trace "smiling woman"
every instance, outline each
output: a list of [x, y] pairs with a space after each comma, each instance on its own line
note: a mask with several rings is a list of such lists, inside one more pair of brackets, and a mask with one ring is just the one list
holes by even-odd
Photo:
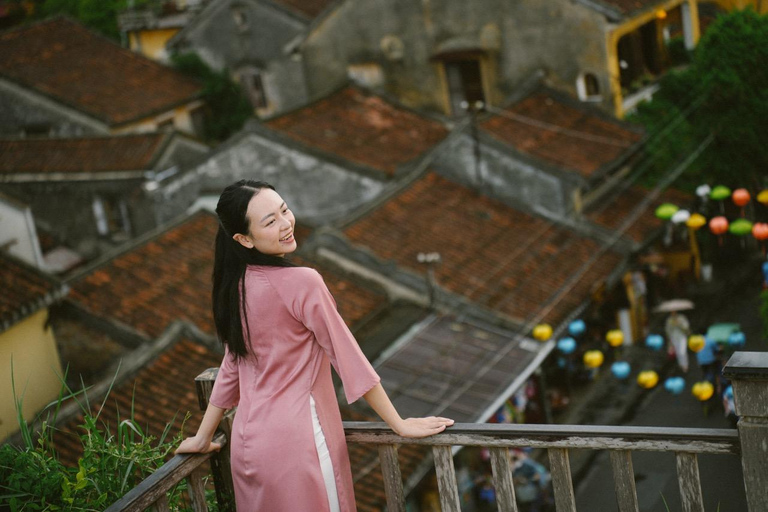
[[332, 364], [341, 378], [347, 400], [351, 403], [362, 396], [392, 429], [403, 437], [423, 437], [441, 432], [454, 421], [438, 417], [401, 419], [383, 389], [379, 378], [338, 313], [336, 305], [321, 276], [315, 270], [291, 264], [284, 256], [296, 250], [293, 214], [278, 193], [267, 183], [244, 179], [224, 189], [216, 209], [220, 224], [216, 239], [213, 284], [213, 310], [217, 333], [226, 350], [203, 421], [196, 435], [183, 441], [176, 452], [206, 452], [221, 448], [211, 438], [226, 409], [239, 407], [232, 428], [231, 451], [232, 472], [238, 510], [347, 512], [356, 511], [349, 457], [330, 369]]

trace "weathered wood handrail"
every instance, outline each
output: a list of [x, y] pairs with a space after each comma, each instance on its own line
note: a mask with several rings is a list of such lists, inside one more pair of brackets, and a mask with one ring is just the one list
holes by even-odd
[[[195, 512], [207, 512], [207, 506], [205, 501], [203, 479], [207, 473], [199, 471], [202, 465], [212, 457], [214, 453], [204, 454], [184, 454], [176, 455], [159, 469], [105, 510], [105, 512], [140, 512], [152, 506], [159, 510], [168, 510], [167, 499], [167, 492], [187, 477], [190, 488], [190, 494]], [[214, 441], [225, 445], [227, 441], [225, 434], [218, 433]]]

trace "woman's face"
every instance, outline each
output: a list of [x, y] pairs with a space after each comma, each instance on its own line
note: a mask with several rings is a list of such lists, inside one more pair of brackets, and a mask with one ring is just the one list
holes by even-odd
[[295, 221], [294, 215], [278, 193], [268, 188], [260, 190], [253, 196], [248, 205], [246, 215], [249, 221], [249, 234], [235, 234], [233, 238], [247, 248], [255, 248], [260, 252], [267, 255], [281, 256], [294, 251], [297, 247], [293, 232]]

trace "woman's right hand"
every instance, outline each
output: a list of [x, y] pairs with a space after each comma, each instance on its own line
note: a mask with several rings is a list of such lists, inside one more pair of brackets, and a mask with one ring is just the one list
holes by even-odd
[[196, 436], [189, 437], [183, 440], [175, 451], [175, 454], [190, 453], [207, 453], [213, 451], [218, 451], [222, 448], [220, 443], [212, 442], [210, 439], [203, 436], [195, 435]]
[[398, 435], [408, 438], [421, 438], [430, 436], [442, 432], [446, 428], [454, 424], [454, 420], [448, 418], [431, 416], [422, 418], [408, 418], [402, 421], [395, 431]]

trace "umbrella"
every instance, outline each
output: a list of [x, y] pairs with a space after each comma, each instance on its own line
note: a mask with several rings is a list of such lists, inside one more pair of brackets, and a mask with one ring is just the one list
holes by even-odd
[[668, 312], [689, 310], [694, 309], [694, 305], [692, 301], [685, 299], [672, 299], [663, 302], [659, 305], [652, 311], [657, 312]]
[[729, 338], [732, 333], [740, 331], [740, 324], [736, 323], [717, 323], [710, 326], [707, 331], [706, 336], [718, 343], [728, 343]]

